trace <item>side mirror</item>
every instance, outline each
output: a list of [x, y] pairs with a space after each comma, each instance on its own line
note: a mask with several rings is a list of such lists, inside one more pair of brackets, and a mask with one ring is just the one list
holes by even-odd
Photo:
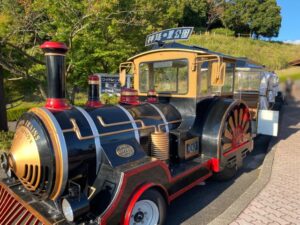
[[126, 68], [123, 68], [120, 70], [119, 79], [121, 86], [122, 87], [126, 85]]
[[213, 62], [212, 65], [211, 85], [214, 86], [223, 86], [225, 81], [226, 63]]

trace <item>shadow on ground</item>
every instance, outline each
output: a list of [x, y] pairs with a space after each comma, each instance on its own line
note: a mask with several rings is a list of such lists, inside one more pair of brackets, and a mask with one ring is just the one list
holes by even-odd
[[270, 136], [258, 136], [255, 141], [255, 146], [253, 151], [244, 161], [243, 167], [234, 179], [228, 181], [222, 182], [215, 181], [211, 179], [207, 181], [205, 185], [201, 184], [186, 193], [174, 201], [169, 208], [167, 225], [190, 224], [189, 225], [195, 224], [200, 225], [209, 223], [212, 220], [219, 215], [237, 199], [256, 179], [259, 174], [258, 169], [262, 163], [267, 152], [268, 145], [271, 138]]

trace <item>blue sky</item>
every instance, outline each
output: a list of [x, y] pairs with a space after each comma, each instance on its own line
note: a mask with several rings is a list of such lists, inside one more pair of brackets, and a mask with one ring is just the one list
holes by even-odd
[[278, 38], [277, 39], [281, 41], [283, 41], [298, 42], [300, 45], [300, 0], [277, 0], [278, 5], [281, 6], [282, 23]]

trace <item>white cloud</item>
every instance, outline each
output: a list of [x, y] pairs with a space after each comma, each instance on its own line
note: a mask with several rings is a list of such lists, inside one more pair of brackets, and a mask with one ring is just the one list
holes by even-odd
[[296, 45], [300, 45], [300, 40], [287, 40], [285, 41], [284, 42], [284, 43], [295, 44]]

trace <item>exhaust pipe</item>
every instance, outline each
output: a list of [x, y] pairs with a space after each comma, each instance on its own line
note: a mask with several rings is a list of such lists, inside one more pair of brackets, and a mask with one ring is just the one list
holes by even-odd
[[65, 80], [65, 56], [68, 50], [67, 46], [64, 43], [58, 42], [45, 41], [40, 47], [45, 54], [47, 72], [48, 94], [46, 102], [45, 107], [51, 110], [66, 110], [71, 108], [67, 101], [65, 97], [66, 93]]

